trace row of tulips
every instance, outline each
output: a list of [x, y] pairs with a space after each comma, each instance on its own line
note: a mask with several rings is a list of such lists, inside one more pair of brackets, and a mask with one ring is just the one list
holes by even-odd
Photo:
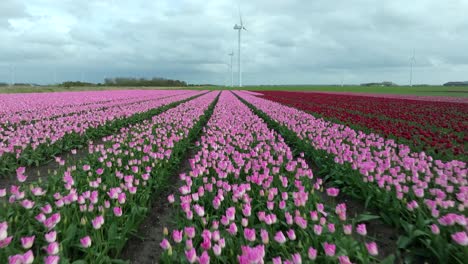
[[[216, 93], [209, 93], [183, 103], [141, 123], [121, 129], [120, 133], [104, 137], [102, 144], [88, 146], [89, 154], [79, 160], [69, 163], [59, 161], [62, 165], [54, 175], [49, 176], [47, 183], [38, 182], [27, 185], [14, 185], [8, 190], [0, 189], [0, 196], [4, 198], [0, 212], [0, 263], [70, 263], [110, 263], [113, 257], [118, 255], [130, 233], [134, 231], [144, 216], [152, 196], [167, 183], [168, 177], [177, 166], [197, 132], [201, 129], [215, 103]], [[18, 180], [24, 181], [24, 167], [17, 170]]]
[[67, 115], [78, 112], [87, 111], [92, 111], [101, 108], [114, 106], [118, 104], [124, 104], [153, 99], [164, 96], [167, 92], [163, 90], [142, 91], [136, 90], [130, 91], [100, 91], [78, 92], [45, 93], [41, 94], [16, 94], [0, 95], [0, 127], [4, 127], [14, 126], [20, 124], [25, 124], [39, 120], [52, 118]]
[[85, 112], [80, 112], [70, 115], [63, 116], [55, 119], [41, 120], [32, 124], [25, 125], [20, 128], [8, 130], [8, 133], [4, 132], [0, 141], [0, 172], [5, 174], [13, 171], [19, 166], [37, 165], [64, 151], [79, 147], [86, 144], [89, 139], [96, 139], [108, 134], [116, 132], [122, 127], [139, 122], [161, 112], [161, 108], [168, 106], [171, 107], [176, 103], [204, 93], [197, 91], [163, 91], [156, 97], [150, 100], [141, 101], [137, 103], [130, 104], [101, 109], [97, 111]]
[[[339, 204], [334, 207], [330, 207], [321, 203], [317, 192], [322, 188], [320, 180], [315, 181], [311, 170], [303, 158], [294, 158], [291, 150], [279, 135], [268, 128], [267, 124], [229, 92], [222, 92], [218, 102], [200, 140], [196, 143], [200, 150], [189, 160], [191, 168], [189, 172], [180, 174], [181, 184], [177, 194], [171, 194], [168, 199], [176, 211], [176, 228], [171, 231], [165, 229], [166, 236], [160, 244], [165, 251], [160, 262], [167, 263], [298, 263], [315, 261], [319, 263], [349, 263], [353, 262], [368, 263], [375, 260], [378, 250], [375, 242], [366, 242], [366, 225], [362, 224], [355, 226], [347, 217], [345, 204]], [[340, 190], [333, 188], [326, 191], [331, 196], [336, 196]]]
[[87, 111], [81, 106], [76, 106], [73, 114], [53, 118], [57, 113], [51, 113], [50, 118], [41, 119], [34, 122], [5, 128], [0, 131], [0, 156], [4, 153], [16, 153], [18, 156], [24, 148], [29, 145], [33, 148], [48, 141], [52, 143], [69, 133], [82, 133], [90, 127], [95, 127], [117, 118], [128, 117], [136, 113], [148, 111], [148, 109], [158, 107], [160, 99], [170, 96], [171, 97], [187, 93], [187, 91], [165, 91], [155, 96], [149, 96], [149, 99], [133, 101], [129, 105], [119, 101], [110, 107], [106, 107], [105, 102], [102, 106], [106, 108], [98, 108], [94, 111]]
[[245, 99], [266, 120], [293, 144], [297, 150], [303, 151], [318, 164], [336, 186], [341, 186], [343, 191], [361, 199], [367, 204], [379, 209], [384, 220], [401, 228], [405, 233], [398, 242], [400, 248], [425, 248], [421, 252], [412, 252], [427, 257], [436, 257], [440, 263], [463, 263], [468, 256], [468, 233], [466, 211], [468, 204], [467, 167], [465, 162], [455, 160], [447, 162], [436, 160], [422, 152], [416, 153], [411, 152], [408, 146], [395, 144], [394, 140], [387, 140], [375, 134], [368, 134], [353, 130], [348, 127], [318, 119], [305, 112], [245, 93], [237, 92], [239, 96]]
[[445, 160], [459, 159], [466, 158], [464, 143], [468, 140], [466, 116], [468, 115], [468, 108], [466, 103], [431, 102], [415, 100], [382, 98], [374, 98], [356, 95], [344, 95], [296, 92], [264, 91], [264, 98], [310, 112], [317, 116], [326, 118], [333, 122], [339, 122], [357, 129], [374, 132], [386, 137], [391, 137], [402, 143], [412, 147], [416, 151], [424, 151], [432, 156]]

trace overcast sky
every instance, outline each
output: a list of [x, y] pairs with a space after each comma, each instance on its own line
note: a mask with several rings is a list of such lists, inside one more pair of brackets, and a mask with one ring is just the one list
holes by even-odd
[[[237, 0], [95, 0], [91, 1], [73, 0], [0, 0], [0, 81], [10, 82], [12, 68], [17, 82], [50, 83], [67, 80], [102, 81], [104, 77], [123, 76], [148, 77], [157, 76], [184, 80], [190, 83], [231, 83], [228, 71], [229, 54], [233, 49], [237, 57], [237, 33], [232, 27], [239, 21]], [[468, 80], [468, 0], [285, 0], [241, 0], [240, 4], [246, 30], [242, 36], [242, 59], [244, 84], [323, 84], [340, 83], [343, 77], [345, 83], [357, 83], [387, 80], [406, 85], [409, 80], [409, 60], [415, 48], [414, 83], [440, 84], [447, 81]]]

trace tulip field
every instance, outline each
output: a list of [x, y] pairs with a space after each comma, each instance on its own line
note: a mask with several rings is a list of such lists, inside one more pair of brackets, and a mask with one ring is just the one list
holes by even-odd
[[[125, 90], [0, 95], [0, 263], [136, 263], [122, 254], [134, 236], [146, 236], [137, 231], [155, 203], [167, 203], [171, 223], [151, 227], [163, 230], [161, 236], [147, 239], [158, 239], [160, 253], [149, 263], [465, 263], [468, 256], [468, 203], [467, 158], [468, 104], [462, 101], [426, 101], [409, 98], [338, 95], [322, 93], [266, 91]], [[368, 223], [377, 218], [394, 231], [397, 238], [391, 254], [381, 249], [382, 241], [368, 232]], [[30, 173], [55, 162], [56, 169], [33, 179]], [[357, 215], [344, 197], [364, 206], [367, 214]], [[70, 153], [73, 158], [63, 158], [63, 153]]]

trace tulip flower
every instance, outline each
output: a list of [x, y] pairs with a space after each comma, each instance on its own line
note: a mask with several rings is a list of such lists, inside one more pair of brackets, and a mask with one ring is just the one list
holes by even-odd
[[373, 256], [377, 256], [378, 254], [377, 244], [374, 242], [369, 242], [371, 243], [366, 243], [366, 247], [368, 251], [369, 254]]
[[467, 246], [468, 244], [468, 236], [466, 232], [462, 231], [460, 232], [458, 232], [451, 235], [451, 238], [458, 244], [462, 246]]
[[31, 236], [29, 237], [22, 237], [21, 240], [22, 247], [25, 249], [29, 249], [33, 246], [35, 238], [35, 236]]
[[85, 248], [89, 248], [91, 246], [92, 242], [91, 238], [88, 236], [86, 236], [80, 239], [80, 241], [81, 245]]
[[335, 255], [336, 245], [327, 243], [326, 241], [323, 245], [325, 253], [328, 256], [333, 256]]
[[365, 224], [358, 224], [356, 228], [357, 233], [362, 236], [366, 236], [367, 235], [367, 231], [366, 226]]
[[309, 247], [308, 252], [308, 258], [311, 260], [315, 260], [317, 256], [317, 250], [315, 248], [311, 247]]
[[338, 196], [339, 192], [339, 189], [335, 188], [327, 188], [326, 191], [328, 196], [333, 197], [334, 197]]

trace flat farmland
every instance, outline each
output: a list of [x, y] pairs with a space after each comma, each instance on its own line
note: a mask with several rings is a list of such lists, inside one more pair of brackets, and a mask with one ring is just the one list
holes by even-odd
[[114, 90], [0, 94], [0, 263], [364, 263], [464, 263], [467, 256], [468, 239], [466, 209], [468, 205], [467, 157], [468, 105], [463, 97], [337, 93], [333, 91], [219, 91], [211, 89]]

